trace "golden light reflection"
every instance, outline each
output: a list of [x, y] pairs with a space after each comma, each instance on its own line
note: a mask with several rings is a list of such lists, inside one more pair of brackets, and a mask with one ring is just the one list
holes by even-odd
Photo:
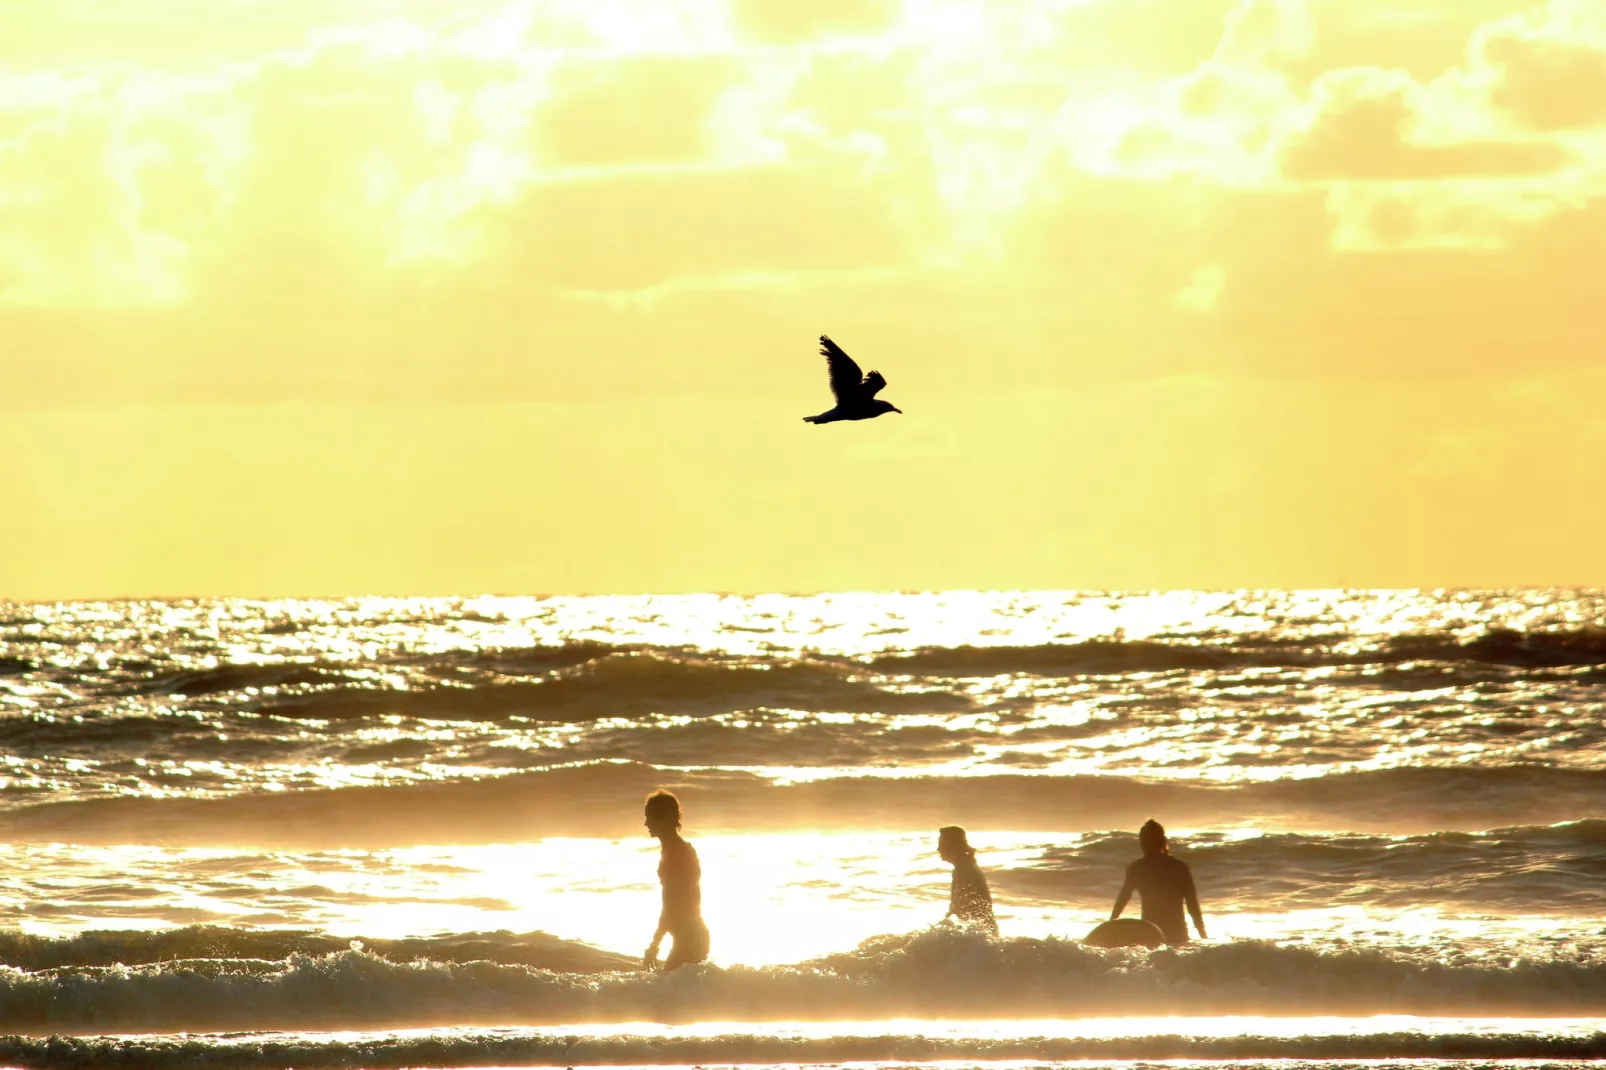
[[[1517, 761], [1541, 751], [1563, 764], [1588, 767], [1591, 752], [1555, 751], [1575, 718], [1570, 704], [1535, 701], [1527, 733], [1509, 735], [1475, 689], [1431, 687], [1435, 644], [1500, 639], [1491, 629], [1567, 628], [1582, 611], [1553, 592], [1479, 592], [1424, 598], [1413, 592], [1232, 592], [1135, 594], [1017, 592], [743, 599], [708, 595], [611, 598], [350, 599], [339, 602], [132, 604], [43, 605], [21, 630], [42, 665], [115, 674], [125, 661], [149, 659], [153, 634], [173, 637], [173, 669], [201, 677], [175, 686], [243, 684], [215, 707], [242, 721], [224, 737], [266, 733], [288, 748], [336, 733], [354, 753], [234, 766], [211, 759], [136, 758], [130, 770], [83, 759], [11, 759], [9, 783], [55, 783], [81, 772], [108, 793], [206, 796], [256, 783], [273, 791], [488, 778], [585, 763], [597, 738], [640, 726], [678, 741], [694, 741], [702, 728], [797, 732], [802, 749], [740, 756], [679, 754], [678, 768], [754, 774], [785, 785], [851, 777], [1125, 776], [1220, 783], [1289, 780], [1435, 764]], [[465, 681], [530, 686], [549, 670], [540, 651], [588, 640], [615, 652], [573, 673], [615, 673], [632, 688], [646, 687], [657, 672], [772, 673], [826, 688], [827, 702], [743, 684], [729, 713], [638, 711], [611, 717], [604, 706], [554, 718], [513, 691], [504, 720], [463, 720], [451, 711], [452, 688]], [[321, 687], [308, 692], [270, 670], [326, 671], [336, 665], [341, 687], [395, 698], [397, 710], [366, 721], [320, 715]], [[43, 677], [0, 682], [7, 701], [52, 724], [75, 691]], [[957, 748], [889, 750], [884, 759], [825, 747], [857, 730], [888, 743], [934, 731], [951, 735]], [[196, 726], [212, 716], [209, 702], [155, 700], [126, 710]], [[1166, 668], [1196, 650], [1206, 659], [1241, 641], [1249, 661], [1223, 672]], [[430, 745], [414, 761], [380, 761], [361, 749], [409, 742]], [[1255, 665], [1257, 644], [1307, 652], [1314, 661]], [[1423, 700], [1465, 705], [1463, 716], [1422, 720], [1408, 715]], [[702, 648], [696, 655], [631, 651], [637, 644]], [[1155, 671], [1130, 671], [1155, 653]], [[1406, 657], [1423, 641], [1427, 662]], [[606, 746], [606, 761], [630, 761]]]
[[[1312, 1016], [1146, 1016], [1074, 1019], [1015, 1019], [940, 1021], [906, 1018], [866, 1021], [720, 1022], [586, 1024], [582, 1032], [594, 1036], [686, 1036], [761, 1035], [782, 1038], [871, 1037], [892, 1035], [936, 1039], [981, 1038], [999, 1040], [1038, 1038], [1097, 1039], [1125, 1037], [1176, 1036], [1207, 1038], [1251, 1036], [1272, 1037], [1366, 1036], [1379, 1034], [1466, 1035], [1532, 1034], [1588, 1037], [1606, 1025], [1606, 1017], [1480, 1019], [1386, 1014], [1362, 1017]], [[574, 1026], [535, 1026], [533, 1032], [560, 1035]], [[983, 1060], [980, 1065], [1019, 1065], [1010, 1060], [998, 1064]], [[1077, 1060], [1081, 1065], [1098, 1066], [1098, 1060]], [[1177, 1065], [1168, 1060], [1151, 1060], [1162, 1065]], [[978, 1065], [973, 1059], [963, 1065]]]
[[[635, 957], [650, 937], [658, 908], [655, 843], [640, 840], [556, 839], [520, 844], [257, 854], [237, 848], [0, 846], [0, 856], [19, 862], [0, 894], [23, 897], [19, 926], [37, 935], [64, 935], [91, 928], [157, 928], [198, 924], [322, 930], [341, 937], [385, 939], [456, 933], [545, 932]], [[935, 856], [932, 835], [850, 833], [775, 835], [693, 835], [703, 862], [704, 913], [714, 934], [713, 961], [719, 966], [793, 964], [852, 949], [868, 937], [914, 932], [938, 923], [946, 907], [947, 871]], [[1203, 946], [1257, 942], [1330, 952], [1387, 952], [1432, 962], [1505, 964], [1516, 957], [1549, 962], [1563, 942], [1594, 931], [1588, 920], [1543, 915], [1474, 916], [1435, 906], [1398, 909], [1342, 904], [1269, 911], [1224, 897], [1204, 884], [1211, 937]], [[1107, 888], [1072, 890], [1080, 905], [994, 890], [1005, 937], [1076, 941], [1106, 916], [1119, 872], [1112, 870]], [[1042, 833], [973, 833], [987, 871], [996, 875], [1034, 865], [1046, 846]], [[1069, 833], [1053, 839], [1059, 849], [1081, 850], [1089, 837]], [[1198, 833], [1179, 826], [1172, 831], [1185, 840]], [[1239, 830], [1227, 839], [1253, 838], [1257, 833]]]

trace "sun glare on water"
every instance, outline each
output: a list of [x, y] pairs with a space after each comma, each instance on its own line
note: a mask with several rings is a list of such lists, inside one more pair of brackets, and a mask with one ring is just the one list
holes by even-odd
[[[395, 939], [453, 933], [543, 932], [635, 958], [649, 942], [659, 911], [656, 844], [645, 835], [637, 839], [550, 839], [527, 843], [244, 855], [234, 849], [36, 847], [28, 852], [29, 878], [57, 898], [20, 923], [24, 930], [44, 937], [103, 927], [109, 912], [122, 928], [160, 928], [204, 922], [271, 928], [316, 928], [350, 939]], [[699, 835], [689, 830], [703, 867], [703, 909], [713, 935], [711, 961], [717, 966], [781, 966], [851, 951], [868, 939], [920, 932], [940, 922], [947, 908], [948, 870], [934, 855], [935, 835], [839, 832], [833, 833]], [[1361, 951], [1379, 941], [1411, 954], [1501, 965], [1515, 953], [1543, 956], [1579, 937], [1575, 929], [1545, 916], [1482, 918], [1451, 915], [1440, 908], [1384, 909], [1350, 904], [1273, 910], [1234, 903], [1205, 889], [1210, 935], [1204, 946], [1247, 941]], [[1029, 896], [1035, 863], [1047, 849], [1081, 849], [1084, 838], [1033, 833], [979, 833], [974, 839], [993, 884], [1004, 937], [1076, 942], [1107, 915], [1120, 873]], [[1005, 874], [1023, 874], [1027, 884], [1010, 885]]]
[[[946, 906], [946, 866], [940, 875], [926, 838], [824, 834], [701, 836], [690, 833], [702, 865], [703, 912], [714, 934], [712, 961], [760, 965], [788, 963], [847, 949], [872, 936], [914, 930], [939, 920]], [[645, 836], [638, 841], [551, 839], [524, 845], [403, 849], [389, 853], [409, 869], [431, 865], [458, 870], [443, 898], [470, 904], [503, 899], [508, 905], [497, 926], [521, 931], [539, 930], [630, 954], [645, 948], [658, 917], [657, 844]], [[486, 920], [475, 906], [463, 911], [476, 917], [452, 917], [453, 908], [443, 902], [370, 908], [352, 922], [375, 935], [405, 934], [434, 928], [451, 929]], [[896, 876], [906, 863], [911, 869], [907, 876]]]

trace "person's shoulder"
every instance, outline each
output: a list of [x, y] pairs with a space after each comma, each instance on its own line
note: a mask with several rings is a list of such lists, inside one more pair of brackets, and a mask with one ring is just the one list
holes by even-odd
[[1167, 855], [1165, 859], [1166, 864], [1172, 871], [1180, 874], [1185, 873], [1192, 873], [1188, 864], [1175, 856]]

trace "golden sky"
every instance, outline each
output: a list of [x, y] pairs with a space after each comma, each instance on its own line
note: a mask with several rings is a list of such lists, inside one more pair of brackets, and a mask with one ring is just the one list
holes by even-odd
[[[1606, 0], [275, 0], [0, 0], [0, 443], [9, 476], [0, 498], [0, 597], [1069, 587], [1606, 584]], [[825, 331], [886, 379], [902, 415], [816, 428], [799, 420], [831, 403], [814, 337]]]

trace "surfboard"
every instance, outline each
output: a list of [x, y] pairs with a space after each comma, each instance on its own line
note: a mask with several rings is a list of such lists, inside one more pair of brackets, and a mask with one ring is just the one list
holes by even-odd
[[1082, 941], [1085, 945], [1102, 948], [1141, 946], [1152, 948], [1160, 946], [1165, 942], [1164, 933], [1154, 923], [1135, 918], [1122, 918], [1104, 922], [1093, 929]]

